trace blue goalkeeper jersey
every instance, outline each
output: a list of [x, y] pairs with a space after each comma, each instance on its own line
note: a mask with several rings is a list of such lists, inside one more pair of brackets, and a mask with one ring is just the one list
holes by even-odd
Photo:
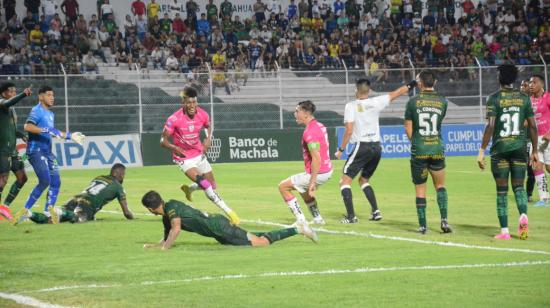
[[[34, 107], [33, 107], [25, 123], [30, 123], [35, 125], [41, 128], [54, 128], [54, 113], [46, 108], [41, 105], [43, 104], [39, 103]], [[28, 132], [28, 136], [27, 153], [30, 154], [39, 151], [49, 153], [51, 152], [52, 142], [52, 138], [49, 133], [43, 133], [37, 134]]]

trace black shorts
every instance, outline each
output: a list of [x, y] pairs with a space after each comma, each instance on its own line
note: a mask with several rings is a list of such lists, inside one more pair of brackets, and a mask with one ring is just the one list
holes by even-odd
[[349, 156], [343, 168], [343, 173], [351, 178], [355, 178], [360, 171], [362, 177], [368, 179], [372, 177], [379, 163], [382, 153], [382, 149], [379, 142], [360, 142], [355, 144], [352, 152]]
[[445, 157], [438, 158], [440, 157], [434, 158], [430, 157], [420, 158], [412, 156], [410, 160], [410, 166], [411, 170], [412, 180], [415, 185], [418, 185], [426, 183], [429, 171], [439, 171], [445, 168]]
[[496, 154], [491, 155], [491, 169], [494, 179], [508, 179], [511, 174], [512, 179], [521, 180], [523, 181], [525, 177], [528, 163], [527, 164], [526, 154], [524, 149], [518, 149], [508, 152]]

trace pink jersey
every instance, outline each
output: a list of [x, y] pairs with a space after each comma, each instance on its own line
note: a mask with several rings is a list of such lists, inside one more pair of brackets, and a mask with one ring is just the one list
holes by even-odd
[[170, 116], [166, 122], [164, 128], [172, 137], [174, 145], [180, 147], [186, 155], [183, 158], [173, 153], [173, 159], [179, 161], [196, 157], [202, 155], [203, 151], [203, 146], [200, 137], [200, 133], [201, 129], [209, 127], [209, 115], [204, 110], [199, 107], [196, 108], [196, 113], [192, 119], [180, 109]]
[[546, 134], [550, 131], [550, 92], [546, 92], [539, 98], [531, 97], [531, 101], [537, 125], [538, 133], [539, 136], [542, 136]]
[[311, 168], [312, 158], [308, 148], [312, 147], [316, 147], [319, 151], [321, 160], [320, 165], [319, 173], [326, 173], [332, 170], [332, 164], [330, 159], [329, 150], [329, 145], [327, 131], [326, 127], [315, 119], [314, 118], [307, 126], [304, 131], [302, 141], [302, 146], [305, 169], [306, 173], [311, 174]]

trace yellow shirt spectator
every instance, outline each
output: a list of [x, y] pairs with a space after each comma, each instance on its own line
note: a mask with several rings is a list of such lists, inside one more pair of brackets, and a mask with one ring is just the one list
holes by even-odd
[[217, 67], [221, 65], [224, 65], [226, 61], [226, 58], [224, 54], [220, 54], [216, 53], [212, 58], [212, 63], [214, 67]]
[[43, 32], [38, 29], [32, 29], [29, 34], [29, 38], [32, 43], [39, 44], [41, 43], [43, 36]]
[[157, 16], [158, 16], [158, 12], [160, 11], [160, 5], [157, 3], [152, 3], [152, 2], [147, 5], [148, 16], [149, 18], [153, 18]]
[[323, 25], [323, 20], [320, 18], [313, 18], [310, 20], [311, 26], [312, 28], [318, 30], [322, 29]]
[[301, 17], [300, 20], [300, 24], [302, 28], [309, 27], [311, 26], [311, 19], [310, 19], [306, 17]]
[[226, 80], [225, 73], [221, 71], [215, 71], [213, 75], [213, 81], [218, 82], [224, 82]]
[[337, 44], [332, 44], [332, 43], [328, 45], [329, 56], [332, 58], [338, 58], [339, 54], [340, 46]]

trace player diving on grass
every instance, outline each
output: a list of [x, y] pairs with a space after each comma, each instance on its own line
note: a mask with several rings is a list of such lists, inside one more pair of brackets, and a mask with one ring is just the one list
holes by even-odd
[[[166, 148], [172, 151], [172, 156], [173, 160], [194, 184], [189, 186], [185, 185], [181, 187], [189, 201], [192, 201], [192, 192], [199, 189], [203, 189], [207, 197], [210, 200], [226, 213], [233, 224], [239, 224], [240, 220], [236, 213], [232, 210], [218, 194], [215, 190], [216, 184], [211, 166], [208, 161], [205, 154], [210, 146], [212, 137], [212, 129], [210, 125], [209, 116], [202, 108], [198, 107], [197, 96], [197, 90], [187, 87], [182, 94], [182, 108], [177, 111], [168, 118], [165, 124], [160, 143], [162, 147]], [[207, 136], [203, 143], [201, 143], [200, 136], [200, 132], [205, 127], [207, 131]]]
[[12, 222], [15, 225], [28, 218], [32, 215], [31, 208], [40, 197], [45, 189], [49, 188], [44, 211], [44, 215], [48, 216], [55, 215], [50, 207], [55, 205], [59, 192], [61, 182], [56, 158], [52, 151], [52, 137], [60, 138], [73, 141], [79, 144], [83, 143], [85, 136], [79, 132], [70, 133], [61, 131], [54, 127], [54, 114], [50, 109], [54, 104], [54, 92], [52, 88], [48, 86], [43, 86], [38, 90], [39, 98], [39, 102], [31, 111], [23, 128], [28, 134], [27, 156], [38, 178], [39, 182], [34, 188], [27, 200], [24, 208], [17, 212]]
[[17, 137], [22, 137], [22, 133], [18, 132], [16, 127], [17, 121], [17, 117], [13, 106], [32, 94], [31, 87], [27, 88], [21, 93], [17, 95], [15, 84], [7, 82], [0, 85], [0, 202], [3, 189], [7, 185], [10, 170], [14, 173], [17, 179], [11, 187], [9, 193], [4, 202], [4, 205], [0, 205], [0, 215], [9, 220], [13, 218], [9, 209], [10, 204], [15, 198], [27, 180], [26, 174], [24, 169], [24, 165], [16, 150], [16, 141]]
[[[527, 161], [525, 150], [527, 141], [524, 123], [526, 120], [533, 149], [538, 149], [537, 129], [531, 104], [529, 97], [513, 87], [513, 83], [517, 80], [518, 69], [512, 64], [505, 64], [498, 67], [499, 75], [500, 90], [489, 96], [487, 102], [487, 121], [480, 150], [478, 155], [477, 162], [481, 170], [485, 169], [484, 153], [492, 138], [492, 144], [490, 149], [491, 159], [491, 170], [496, 183], [497, 197], [497, 214], [501, 229], [500, 233], [495, 236], [496, 239], [507, 240], [511, 238], [508, 227], [508, 180], [511, 175], [511, 182], [518, 210], [520, 215], [519, 220], [518, 234], [520, 239], [528, 239], [527, 197], [524, 185]], [[531, 154], [531, 164], [536, 163], [538, 158], [535, 150]]]
[[145, 244], [143, 248], [158, 248], [164, 250], [171, 248], [181, 231], [182, 230], [199, 234], [199, 235], [213, 238], [221, 244], [225, 245], [246, 246], [267, 246], [277, 241], [293, 236], [297, 234], [301, 234], [311, 239], [312, 241], [317, 242], [318, 238], [316, 233], [304, 223], [297, 223], [295, 227], [266, 232], [249, 232], [231, 223], [225, 216], [217, 214], [208, 214], [185, 204], [185, 203], [175, 200], [164, 201], [160, 195], [155, 191], [149, 191], [142, 198], [142, 204], [152, 213], [156, 215], [162, 215], [164, 227], [164, 236], [159, 243], [153, 244]]
[[409, 100], [406, 106], [405, 115], [405, 131], [411, 143], [411, 154], [410, 165], [413, 183], [415, 184], [417, 213], [419, 224], [418, 232], [424, 235], [427, 231], [426, 214], [425, 210], [427, 205], [426, 194], [428, 172], [431, 176], [437, 193], [437, 201], [440, 212], [441, 221], [440, 226], [443, 233], [451, 233], [452, 229], [447, 220], [447, 213], [448, 199], [445, 184], [445, 165], [444, 146], [441, 134], [441, 124], [446, 114], [448, 103], [446, 99], [433, 89], [436, 82], [434, 75], [428, 71], [423, 71], [418, 75], [416, 80], [420, 93]]
[[294, 114], [297, 124], [305, 126], [301, 144], [305, 168], [305, 172], [293, 175], [279, 183], [279, 190], [286, 203], [298, 222], [306, 222], [305, 217], [296, 198], [292, 193], [293, 190], [297, 190], [308, 207], [313, 219], [312, 223], [317, 224], [326, 224], [319, 211], [315, 195], [317, 187], [328, 181], [331, 178], [333, 170], [329, 152], [329, 142], [326, 128], [322, 123], [318, 122], [314, 115], [316, 107], [310, 100], [299, 102], [296, 108]]
[[49, 217], [41, 213], [33, 212], [29, 219], [34, 222], [39, 224], [67, 222], [74, 223], [92, 221], [95, 219], [95, 215], [108, 203], [116, 198], [118, 201], [126, 219], [130, 220], [134, 217], [127, 204], [125, 191], [122, 185], [125, 175], [126, 168], [123, 164], [117, 163], [111, 167], [110, 174], [95, 177], [87, 188], [79, 194], [74, 196], [64, 205], [60, 207], [57, 206], [53, 207], [53, 214]]

